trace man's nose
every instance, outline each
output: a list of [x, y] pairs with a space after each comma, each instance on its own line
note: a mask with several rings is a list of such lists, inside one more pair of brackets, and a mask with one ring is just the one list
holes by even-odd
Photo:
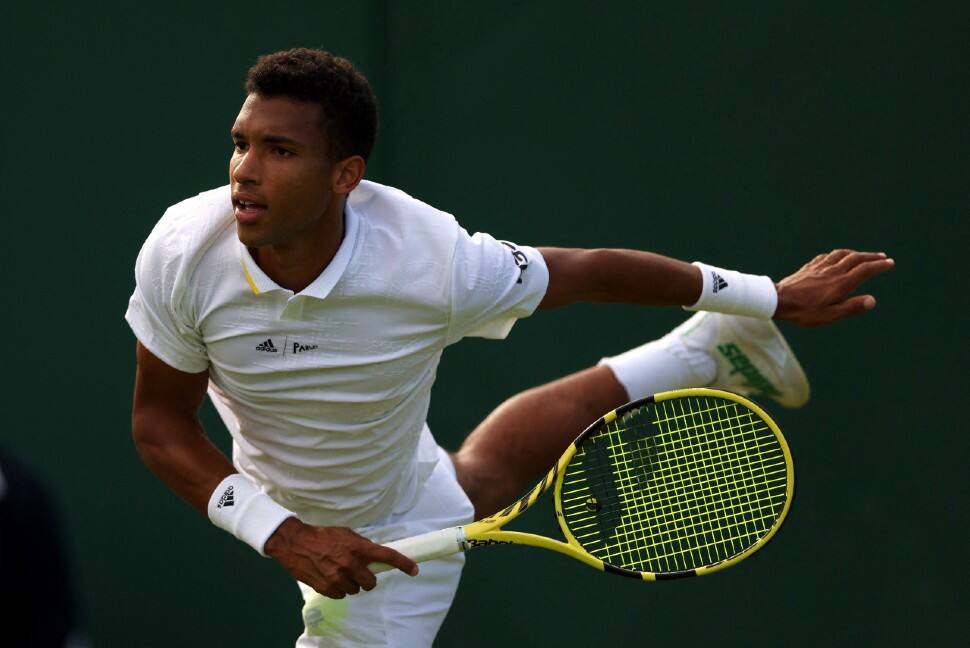
[[251, 149], [237, 155], [233, 160], [233, 165], [231, 171], [231, 178], [234, 182], [241, 183], [258, 184], [260, 180], [261, 170], [258, 156]]

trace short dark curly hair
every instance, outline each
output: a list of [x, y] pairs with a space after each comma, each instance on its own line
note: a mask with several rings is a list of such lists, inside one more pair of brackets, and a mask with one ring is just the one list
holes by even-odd
[[357, 154], [367, 160], [374, 145], [378, 124], [376, 99], [368, 81], [348, 60], [317, 49], [295, 48], [262, 56], [249, 70], [245, 88], [248, 95], [254, 93], [268, 97], [287, 97], [317, 103], [322, 107], [324, 116], [324, 129], [327, 136], [331, 160], [338, 160]]

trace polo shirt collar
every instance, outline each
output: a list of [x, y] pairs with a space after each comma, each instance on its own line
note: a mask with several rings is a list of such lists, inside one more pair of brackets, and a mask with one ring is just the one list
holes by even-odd
[[[359, 230], [359, 217], [355, 210], [347, 203], [344, 210], [345, 233], [337, 252], [319, 276], [297, 295], [323, 299], [327, 297], [346, 270], [355, 248]], [[280, 286], [262, 271], [251, 255], [247, 247], [237, 239], [243, 274], [248, 285], [254, 295], [275, 291], [291, 292]]]

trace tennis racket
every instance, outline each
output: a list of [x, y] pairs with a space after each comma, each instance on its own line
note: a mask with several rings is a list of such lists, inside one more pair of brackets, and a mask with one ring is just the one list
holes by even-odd
[[[765, 545], [773, 537], [788, 513], [794, 490], [794, 470], [789, 448], [777, 425], [759, 406], [735, 393], [699, 388], [665, 392], [627, 404], [602, 417], [581, 433], [543, 479], [524, 496], [500, 512], [467, 525], [439, 530], [386, 544], [419, 563], [478, 547], [500, 545], [529, 545], [559, 552], [605, 572], [646, 580], [672, 579], [711, 573], [740, 562]], [[534, 504], [550, 487], [554, 487], [555, 513], [566, 542], [529, 533], [506, 531], [502, 528]], [[391, 568], [377, 562], [370, 567], [377, 573]]]

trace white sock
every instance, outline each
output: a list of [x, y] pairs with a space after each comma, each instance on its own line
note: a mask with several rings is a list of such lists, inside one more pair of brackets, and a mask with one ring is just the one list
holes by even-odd
[[693, 387], [703, 387], [713, 382], [717, 373], [716, 361], [705, 351], [687, 348], [678, 338], [652, 341], [616, 356], [604, 358], [597, 364], [606, 364], [626, 390], [630, 400], [635, 400], [663, 391]]

